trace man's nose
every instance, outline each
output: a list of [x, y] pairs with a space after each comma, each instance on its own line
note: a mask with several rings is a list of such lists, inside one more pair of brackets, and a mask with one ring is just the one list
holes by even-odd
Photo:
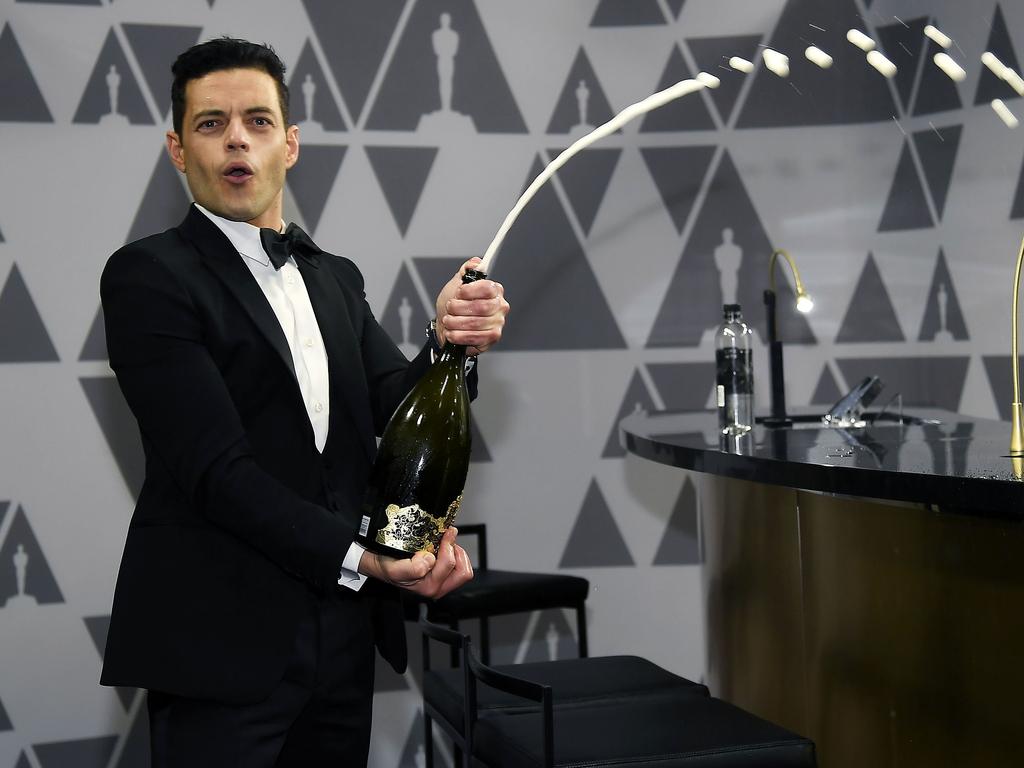
[[249, 146], [248, 136], [244, 124], [240, 121], [230, 121], [225, 137], [227, 150], [247, 150]]

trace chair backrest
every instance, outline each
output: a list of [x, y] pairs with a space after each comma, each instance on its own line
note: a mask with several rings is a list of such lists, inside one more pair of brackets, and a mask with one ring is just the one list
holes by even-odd
[[430, 639], [441, 642], [457, 649], [460, 657], [460, 667], [463, 671], [463, 681], [464, 701], [462, 731], [466, 743], [467, 755], [471, 743], [470, 739], [474, 713], [476, 709], [475, 688], [472, 684], [471, 675], [467, 662], [467, 656], [471, 642], [469, 636], [439, 625], [432, 623], [421, 617], [418, 623], [422, 631], [422, 659], [424, 675], [430, 670]]
[[476, 695], [477, 682], [482, 683], [495, 689], [539, 703], [542, 709], [544, 766], [550, 768], [554, 764], [553, 745], [553, 695], [551, 686], [536, 683], [501, 672], [481, 662], [472, 647], [471, 640], [466, 636], [463, 648], [464, 657], [463, 662], [469, 673], [466, 700], [467, 704], [466, 733], [467, 748], [472, 755], [473, 741], [473, 733], [477, 718]]

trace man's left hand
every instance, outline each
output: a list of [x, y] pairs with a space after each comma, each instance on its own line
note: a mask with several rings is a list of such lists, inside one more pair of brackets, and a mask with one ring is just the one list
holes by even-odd
[[475, 257], [463, 264], [458, 272], [444, 287], [438, 296], [436, 304], [437, 332], [438, 340], [442, 346], [448, 341], [467, 347], [467, 354], [472, 356], [483, 352], [499, 341], [510, 306], [504, 297], [504, 287], [499, 283], [485, 279], [466, 284], [462, 284], [462, 276], [466, 269], [473, 269], [480, 263], [480, 259]]

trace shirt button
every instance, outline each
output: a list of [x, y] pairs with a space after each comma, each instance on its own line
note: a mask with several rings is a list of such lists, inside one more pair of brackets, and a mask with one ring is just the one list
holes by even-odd
[[314, 406], [314, 411], [318, 413], [322, 412], [324, 408], [323, 404], [320, 402], [315, 402], [313, 408]]
[[312, 348], [314, 343], [312, 338], [310, 337], [306, 337], [303, 341], [304, 346], [307, 348]]
[[286, 284], [290, 286], [295, 284], [295, 279], [293, 276], [289, 276], [285, 278], [285, 280]]

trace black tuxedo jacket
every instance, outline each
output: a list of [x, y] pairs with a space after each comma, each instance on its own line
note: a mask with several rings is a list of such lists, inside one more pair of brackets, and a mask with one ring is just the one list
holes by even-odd
[[[326, 347], [330, 382], [330, 429], [324, 452], [318, 453], [284, 333], [256, 281], [224, 234], [193, 206], [180, 226], [128, 245], [111, 255], [100, 282], [110, 364], [139, 425], [146, 458], [146, 475], [130, 525], [117, 581], [101, 680], [105, 684], [143, 687], [191, 697], [243, 702], [263, 699], [280, 679], [293, 646], [300, 614], [309, 607], [310, 594], [337, 590], [341, 563], [359, 525], [359, 507], [376, 449], [376, 439], [401, 399], [431, 363], [427, 345], [410, 364], [374, 319], [364, 296], [362, 275], [352, 261], [323, 253], [312, 263], [297, 259]], [[400, 672], [407, 662], [398, 591], [370, 579], [357, 598], [371, 603], [376, 644], [384, 657]]]

